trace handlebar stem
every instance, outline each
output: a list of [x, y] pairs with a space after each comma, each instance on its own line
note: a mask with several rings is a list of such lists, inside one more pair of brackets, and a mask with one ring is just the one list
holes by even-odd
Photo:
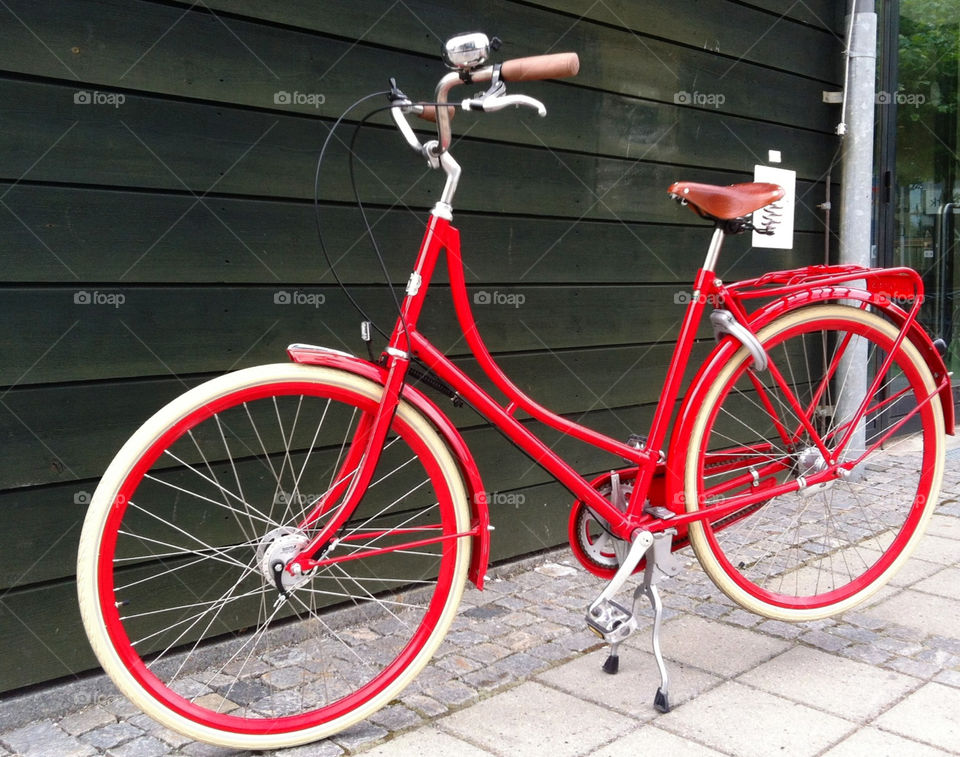
[[447, 179], [439, 200], [434, 208], [433, 213], [449, 220], [452, 220], [452, 205], [453, 199], [461, 173], [461, 167], [447, 150], [438, 155], [440, 164], [446, 174]]
[[445, 152], [449, 149], [451, 142], [451, 132], [449, 112], [445, 106], [448, 102], [448, 94], [451, 89], [458, 84], [490, 81], [494, 66], [489, 66], [470, 72], [468, 80], [464, 80], [459, 72], [452, 72], [445, 75], [436, 86], [435, 101], [438, 105], [436, 109], [438, 137], [441, 152]]

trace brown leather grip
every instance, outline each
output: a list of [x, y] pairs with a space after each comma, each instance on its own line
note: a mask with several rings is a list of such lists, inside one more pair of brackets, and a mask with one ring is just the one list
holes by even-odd
[[501, 66], [501, 78], [505, 81], [526, 81], [559, 78], [565, 78], [575, 76], [579, 70], [579, 59], [577, 54], [573, 52], [568, 52], [520, 58], [506, 61]]
[[[437, 107], [432, 105], [424, 105], [422, 113], [418, 114], [418, 118], [431, 122], [436, 122], [437, 118]], [[452, 120], [457, 109], [453, 106], [448, 106], [449, 118]]]

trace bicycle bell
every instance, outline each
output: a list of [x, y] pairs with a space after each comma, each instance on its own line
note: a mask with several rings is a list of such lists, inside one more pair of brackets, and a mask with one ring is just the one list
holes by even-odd
[[442, 57], [446, 66], [452, 69], [458, 69], [468, 71], [482, 66], [487, 60], [491, 52], [499, 48], [500, 40], [494, 36], [492, 41], [482, 32], [473, 32], [458, 35], [448, 40], [444, 45]]

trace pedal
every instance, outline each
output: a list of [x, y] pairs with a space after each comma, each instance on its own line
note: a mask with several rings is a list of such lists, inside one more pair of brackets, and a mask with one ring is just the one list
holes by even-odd
[[605, 641], [616, 646], [637, 629], [637, 622], [632, 613], [620, 604], [612, 600], [606, 599], [592, 606], [585, 617], [588, 627]]

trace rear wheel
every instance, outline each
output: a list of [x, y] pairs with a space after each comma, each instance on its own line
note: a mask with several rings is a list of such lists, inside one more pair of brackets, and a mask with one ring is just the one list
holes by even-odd
[[280, 748], [328, 736], [366, 717], [395, 697], [430, 659], [454, 617], [463, 589], [470, 551], [470, 510], [457, 464], [435, 429], [411, 406], [400, 404], [368, 492], [324, 556], [340, 560], [301, 576], [283, 575], [283, 595], [271, 568], [295, 555], [332, 513], [307, 526], [303, 518], [326, 493], [351, 476], [358, 456], [351, 443], [376, 410], [383, 388], [350, 372], [282, 363], [244, 370], [202, 384], [160, 410], [123, 446], [96, 489], [82, 533], [78, 562], [78, 590], [84, 624], [99, 661], [129, 699], [158, 721], [193, 738], [243, 749]]
[[[763, 491], [787, 482], [808, 479], [827, 468], [857, 406], [846, 399], [854, 388], [854, 374], [866, 365], [871, 377], [894, 348], [898, 330], [875, 314], [843, 305], [820, 305], [789, 313], [760, 330], [757, 335], [790, 391], [777, 384], [771, 371], [755, 371], [749, 352], [743, 348], [707, 374], [692, 402], [700, 408], [690, 432], [685, 477], [685, 506], [688, 511], [710, 510], [742, 500], [745, 504], [722, 517], [690, 523], [690, 540], [700, 562], [713, 581], [737, 604], [768, 617], [791, 621], [827, 617], [854, 606], [874, 593], [898, 570], [917, 544], [938, 497], [944, 467], [944, 415], [934, 391], [934, 381], [919, 352], [906, 340], [897, 347], [879, 396], [870, 398], [857, 453], [847, 453], [846, 461], [863, 457], [850, 476], [765, 498]], [[802, 421], [807, 421], [828, 448], [826, 456]], [[892, 435], [887, 434], [905, 417], [907, 421]]]

